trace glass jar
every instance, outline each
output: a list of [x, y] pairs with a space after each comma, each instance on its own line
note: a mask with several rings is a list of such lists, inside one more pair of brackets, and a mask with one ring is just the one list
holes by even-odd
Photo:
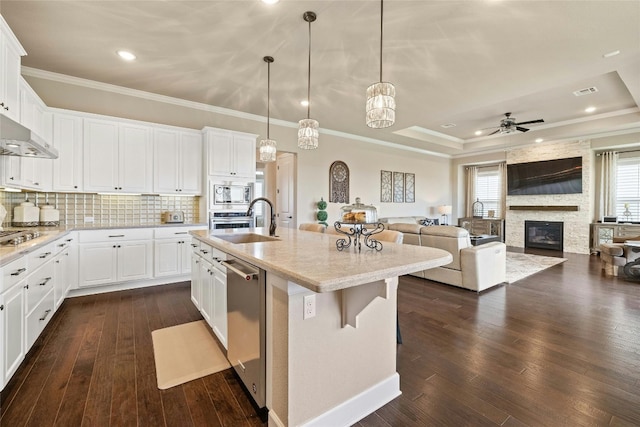
[[377, 222], [377, 210], [374, 206], [362, 204], [361, 200], [358, 196], [354, 204], [343, 206], [341, 209], [341, 222], [346, 223], [373, 223]]

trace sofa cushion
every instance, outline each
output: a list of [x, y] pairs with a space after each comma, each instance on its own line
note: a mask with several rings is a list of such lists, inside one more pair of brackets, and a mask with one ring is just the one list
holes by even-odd
[[385, 228], [389, 230], [399, 231], [403, 233], [407, 233], [420, 234], [420, 230], [423, 226], [416, 223], [412, 224], [406, 223], [390, 223], [386, 225], [385, 224]]
[[460, 227], [452, 226], [424, 226], [420, 228], [420, 234], [424, 235], [441, 236], [447, 237], [460, 238], [469, 237], [469, 232], [465, 229]]
[[421, 245], [435, 248], [442, 249], [452, 254], [453, 258], [452, 262], [442, 267], [457, 270], [461, 270], [460, 254], [460, 250], [471, 246], [469, 235], [468, 231], [462, 228], [453, 226], [425, 226], [420, 229], [420, 237]]
[[406, 216], [404, 217], [389, 217], [379, 218], [379, 222], [391, 224], [398, 223], [417, 224], [420, 220], [424, 219], [424, 217], [418, 216]]

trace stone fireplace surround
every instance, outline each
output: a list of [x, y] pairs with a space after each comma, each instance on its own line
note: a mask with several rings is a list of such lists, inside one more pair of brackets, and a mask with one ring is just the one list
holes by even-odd
[[564, 252], [589, 254], [590, 223], [593, 217], [592, 199], [593, 189], [592, 179], [593, 173], [594, 156], [591, 150], [590, 140], [558, 143], [539, 144], [507, 151], [507, 164], [564, 158], [582, 155], [583, 161], [583, 192], [579, 194], [516, 196], [506, 196], [505, 229], [505, 243], [509, 246], [525, 248], [524, 224], [525, 220], [540, 221], [559, 221], [564, 223], [563, 239], [564, 243]]

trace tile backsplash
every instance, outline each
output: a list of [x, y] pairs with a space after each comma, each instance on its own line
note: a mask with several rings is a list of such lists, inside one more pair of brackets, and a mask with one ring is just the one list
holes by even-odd
[[7, 209], [7, 215], [1, 226], [6, 227], [12, 226], [13, 208], [23, 202], [26, 197], [37, 206], [48, 204], [52, 205], [60, 211], [60, 225], [72, 226], [85, 224], [85, 218], [93, 218], [94, 223], [100, 225], [148, 225], [162, 223], [162, 214], [167, 211], [183, 211], [187, 223], [199, 223], [199, 196], [124, 195], [109, 195], [89, 194], [25, 192], [17, 193], [0, 191], [0, 203]]

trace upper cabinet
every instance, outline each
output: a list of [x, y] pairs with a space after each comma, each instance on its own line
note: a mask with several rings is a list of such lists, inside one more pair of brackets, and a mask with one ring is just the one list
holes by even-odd
[[0, 114], [3, 114], [17, 121], [20, 121], [19, 94], [19, 86], [21, 59], [26, 53], [0, 14]]
[[52, 139], [54, 147], [58, 150], [59, 157], [53, 163], [53, 191], [62, 192], [84, 192], [83, 179], [83, 119], [77, 116], [57, 113], [53, 113], [53, 135]]
[[200, 195], [202, 187], [202, 136], [200, 132], [182, 131], [158, 128], [153, 131], [154, 169], [153, 189], [154, 193], [163, 194]]
[[222, 180], [233, 180], [238, 179], [255, 181], [256, 163], [256, 139], [257, 135], [220, 129], [208, 128], [204, 128], [205, 141], [206, 145], [207, 173]]
[[83, 157], [84, 161], [84, 191], [89, 192], [94, 192], [152, 193], [152, 170], [151, 127], [96, 119], [85, 119], [83, 123], [84, 129]]

